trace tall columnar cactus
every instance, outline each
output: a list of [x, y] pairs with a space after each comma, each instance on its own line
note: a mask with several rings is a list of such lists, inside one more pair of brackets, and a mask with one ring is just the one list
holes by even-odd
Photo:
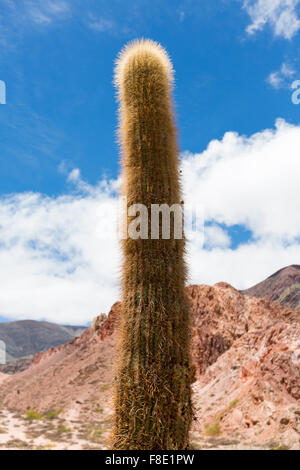
[[[170, 239], [151, 239], [151, 223], [149, 220], [149, 239], [123, 239], [122, 244], [124, 258], [122, 276], [123, 293], [120, 332], [121, 339], [116, 380], [114, 437], [114, 449], [160, 450], [185, 449], [188, 443], [188, 436], [192, 415], [190, 384], [189, 331], [189, 307], [185, 292], [186, 270], [184, 260], [184, 239], [176, 239], [172, 226]], [[123, 182], [123, 193], [127, 198], [127, 205], [144, 204], [151, 213], [151, 204], [181, 204], [178, 164], [178, 146], [172, 106], [171, 90], [173, 79], [172, 65], [165, 50], [158, 44], [148, 40], [141, 40], [130, 44], [120, 53], [116, 69], [116, 76], [120, 105], [120, 136], [122, 152]], [[128, 224], [133, 220], [128, 216]]]

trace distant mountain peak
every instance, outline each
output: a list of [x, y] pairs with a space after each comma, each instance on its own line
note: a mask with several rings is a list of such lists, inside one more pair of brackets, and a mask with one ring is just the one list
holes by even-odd
[[[300, 265], [295, 265], [297, 264], [293, 265], [292, 265], [282, 268], [271, 275], [266, 279], [272, 278], [280, 274], [280, 273], [289, 271], [294, 270], [299, 270], [300, 272]], [[264, 282], [263, 280], [262, 282]]]
[[0, 338], [6, 345], [7, 362], [13, 361], [16, 359], [35, 354], [40, 351], [47, 350], [52, 346], [58, 346], [66, 343], [82, 333], [85, 329], [85, 327], [72, 326], [64, 326], [44, 321], [26, 320], [19, 320], [21, 321], [4, 322], [0, 324]]
[[260, 283], [248, 289], [241, 291], [244, 294], [259, 298], [265, 298], [281, 305], [285, 305], [295, 309], [300, 310], [300, 265], [295, 264], [283, 268], [276, 272]]

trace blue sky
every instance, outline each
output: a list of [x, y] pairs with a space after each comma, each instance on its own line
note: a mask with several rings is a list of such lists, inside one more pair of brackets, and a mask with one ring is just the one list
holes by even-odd
[[[114, 176], [118, 173], [118, 151], [115, 138], [116, 120], [116, 105], [112, 83], [114, 58], [125, 43], [137, 37], [149, 37], [161, 42], [167, 49], [173, 61], [176, 72], [176, 100], [182, 150], [197, 152], [204, 150], [212, 139], [221, 137], [229, 129], [248, 135], [273, 125], [278, 116], [297, 123], [300, 117], [299, 108], [292, 105], [289, 90], [281, 89], [276, 91], [265, 82], [271, 72], [278, 70], [285, 61], [297, 70], [300, 44], [296, 37], [293, 41], [275, 37], [271, 26], [251, 37], [245, 31], [251, 20], [239, 1], [204, 0], [200, 1], [143, 0], [128, 2], [123, 0], [55, 2], [39, 1], [28, 2], [24, 1], [1, 3], [0, 11], [4, 30], [2, 34], [0, 76], [7, 84], [7, 105], [1, 107], [1, 193], [30, 190], [51, 194], [66, 192], [65, 179], [56, 170], [63, 159], [72, 167], [79, 167], [85, 179], [94, 185], [102, 173]], [[48, 3], [62, 5], [55, 15], [42, 6]], [[40, 11], [40, 19], [33, 16], [35, 11]], [[36, 10], [31, 10], [29, 5], [36, 5]]]
[[[300, 107], [291, 102], [291, 84], [300, 77], [299, 51], [300, 47], [300, 2], [295, 0], [137, 0], [2, 0], [0, 8], [0, 79], [7, 84], [7, 103], [0, 106], [0, 210], [0, 256], [2, 264], [0, 279], [7, 280], [6, 293], [0, 300], [0, 317], [5, 318], [45, 318], [55, 321], [84, 322], [100, 310], [106, 311], [118, 296], [118, 257], [115, 246], [106, 245], [109, 255], [103, 254], [106, 266], [112, 264], [111, 272], [93, 263], [98, 250], [86, 254], [82, 237], [73, 241], [62, 220], [67, 206], [73, 224], [73, 209], [89, 213], [99, 200], [114, 203], [119, 167], [118, 147], [116, 142], [117, 106], [112, 80], [115, 57], [126, 42], [139, 37], [151, 38], [161, 43], [171, 56], [176, 73], [175, 98], [186, 188], [206, 210], [209, 239], [204, 250], [194, 245], [197, 263], [192, 266], [191, 282], [213, 283], [221, 280], [231, 282], [238, 287], [246, 287], [287, 264], [300, 262], [298, 221], [296, 201], [287, 212], [291, 200], [297, 199], [295, 173], [299, 169], [295, 152], [299, 138]], [[233, 178], [237, 167], [250, 176], [240, 189], [231, 194], [231, 186], [237, 188], [240, 183]], [[275, 165], [270, 167], [269, 154], [272, 148], [280, 152]], [[253, 192], [253, 197], [238, 204], [243, 188]], [[260, 171], [272, 176], [264, 191]], [[219, 192], [226, 208], [217, 200], [214, 206], [211, 195]], [[229, 185], [222, 189], [218, 177], [222, 172]], [[76, 290], [80, 297], [70, 302]], [[202, 180], [205, 192], [197, 189]], [[86, 290], [78, 290], [79, 285], [86, 285]], [[95, 299], [84, 303], [86, 297]]]

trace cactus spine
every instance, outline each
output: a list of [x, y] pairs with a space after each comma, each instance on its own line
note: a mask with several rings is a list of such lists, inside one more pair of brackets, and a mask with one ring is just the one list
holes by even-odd
[[[127, 239], [122, 241], [123, 255], [122, 285], [123, 289], [120, 329], [120, 347], [116, 381], [114, 435], [114, 449], [160, 450], [185, 449], [188, 443], [188, 436], [192, 415], [190, 384], [189, 329], [189, 307], [185, 292], [186, 270], [184, 260], [184, 239], [175, 239], [173, 229], [170, 239], [151, 240], [149, 223], [149, 239]], [[166, 52], [160, 45], [148, 40], [142, 40], [129, 44], [121, 53], [117, 63], [115, 79], [118, 89], [120, 105], [120, 125], [119, 132], [121, 143], [123, 175], [123, 193], [127, 198], [127, 205], [144, 204], [151, 213], [151, 204], [166, 204], [170, 206], [181, 203], [178, 169], [178, 151], [176, 129], [174, 123], [171, 90], [173, 79], [173, 69]]]

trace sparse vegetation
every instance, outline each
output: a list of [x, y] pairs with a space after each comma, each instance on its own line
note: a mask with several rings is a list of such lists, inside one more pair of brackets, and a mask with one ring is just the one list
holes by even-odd
[[28, 412], [27, 410], [25, 414], [26, 418], [27, 419], [31, 421], [43, 419], [43, 415], [39, 413], [35, 410], [29, 410]]
[[217, 436], [221, 434], [220, 424], [216, 422], [217, 423], [211, 424], [213, 425], [208, 425], [205, 430], [205, 434], [208, 436], [213, 437]]
[[233, 400], [233, 401], [229, 406], [229, 410], [233, 409], [236, 405], [237, 407], [238, 402], [239, 404], [239, 399], [237, 399]]
[[72, 432], [73, 431], [64, 424], [60, 424], [57, 428], [52, 427], [54, 428], [52, 430], [45, 433], [43, 434], [46, 438], [55, 442], [61, 442], [65, 440], [67, 438], [71, 437]]
[[234, 408], [239, 402], [239, 400], [238, 399], [234, 399], [236, 400], [232, 401], [228, 407], [220, 413], [219, 414], [216, 419], [216, 422], [220, 422], [224, 416]]
[[46, 444], [42, 446], [37, 448], [36, 450], [38, 450], [42, 451], [51, 450], [56, 447], [56, 444], [53, 444], [49, 443], [51, 444]]
[[224, 416], [234, 408], [239, 403], [239, 399], [234, 399], [227, 408], [217, 415], [216, 419], [214, 423], [210, 425], [207, 425], [205, 429], [205, 434], [212, 437], [217, 436], [221, 434], [221, 431], [220, 422]]
[[72, 431], [71, 429], [66, 427], [67, 426], [62, 425], [58, 427], [58, 432], [63, 433], [71, 433]]
[[93, 411], [96, 413], [102, 413], [103, 412], [103, 408], [101, 406], [97, 406]]
[[110, 389], [111, 387], [111, 385], [109, 384], [104, 384], [100, 386], [100, 391], [103, 392], [104, 392]]
[[99, 422], [95, 422], [93, 423], [89, 423], [82, 428], [79, 437], [94, 443], [98, 443], [102, 442], [101, 437], [102, 439], [102, 435], [106, 432], [106, 429], [102, 428], [101, 423]]
[[276, 446], [270, 449], [270, 450], [275, 451], [285, 451], [289, 450], [289, 447], [284, 445], [279, 445], [277, 446]]
[[59, 410], [52, 410], [48, 411], [45, 415], [46, 418], [52, 420], [56, 418], [61, 414], [63, 410], [61, 409], [57, 409]]
[[98, 440], [102, 435], [105, 431], [104, 429], [97, 429], [93, 432], [91, 440], [94, 442], [96, 441], [97, 442]]

